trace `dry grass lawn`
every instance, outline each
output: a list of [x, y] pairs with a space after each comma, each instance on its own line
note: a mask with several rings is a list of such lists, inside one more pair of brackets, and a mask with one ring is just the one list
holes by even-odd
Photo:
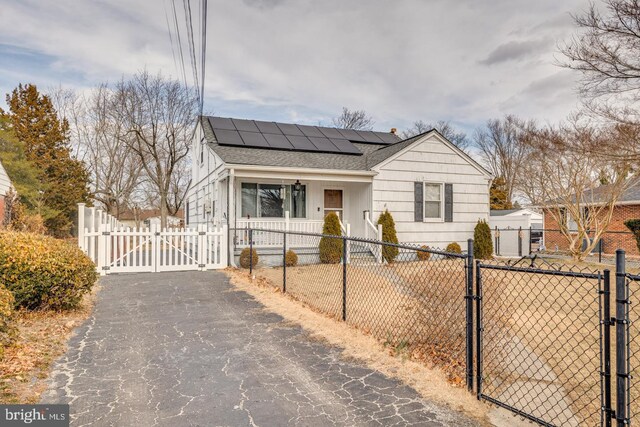
[[5, 349], [4, 357], [0, 364], [0, 403], [5, 404], [19, 403], [24, 404], [38, 402], [41, 394], [46, 388], [46, 380], [53, 362], [65, 352], [67, 343], [73, 332], [74, 328], [78, 326], [89, 317], [100, 285], [96, 284], [91, 292], [85, 296], [79, 309], [61, 312], [47, 311], [19, 311], [17, 315], [19, 338], [15, 344]]

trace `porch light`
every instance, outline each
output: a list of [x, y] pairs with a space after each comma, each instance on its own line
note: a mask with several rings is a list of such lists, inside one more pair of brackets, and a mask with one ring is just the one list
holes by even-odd
[[301, 184], [299, 180], [295, 180], [297, 181], [295, 182], [294, 187], [295, 191], [300, 191], [301, 189]]

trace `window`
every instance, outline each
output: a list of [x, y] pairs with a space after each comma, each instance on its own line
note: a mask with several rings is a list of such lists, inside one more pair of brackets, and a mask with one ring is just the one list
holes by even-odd
[[440, 219], [442, 216], [442, 184], [424, 183], [424, 219]]
[[295, 190], [295, 186], [290, 185], [268, 184], [242, 183], [241, 190], [241, 216], [246, 217], [283, 218], [288, 210], [291, 218], [306, 218], [306, 186], [301, 185], [299, 190]]

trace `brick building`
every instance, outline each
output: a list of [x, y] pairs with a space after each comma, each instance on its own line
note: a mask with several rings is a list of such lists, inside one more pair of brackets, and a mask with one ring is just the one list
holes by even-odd
[[[614, 208], [611, 222], [606, 232], [602, 238], [603, 252], [609, 254], [613, 254], [616, 249], [622, 249], [631, 255], [640, 255], [634, 237], [623, 223], [627, 220], [640, 218], [640, 180], [637, 183], [629, 187], [624, 193]], [[544, 218], [544, 239], [545, 245], [548, 250], [555, 250], [556, 246], [560, 250], [566, 250], [568, 246], [567, 238], [557, 231], [551, 231], [559, 229], [559, 225], [552, 215], [545, 213]]]

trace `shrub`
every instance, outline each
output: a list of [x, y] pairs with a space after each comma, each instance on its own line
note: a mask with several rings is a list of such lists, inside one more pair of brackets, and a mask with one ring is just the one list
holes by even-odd
[[28, 233], [6, 231], [0, 233], [0, 283], [4, 283], [12, 293], [15, 299], [15, 306], [28, 309], [70, 309], [78, 306], [84, 294], [90, 291], [98, 277], [95, 265], [78, 247], [69, 243], [46, 236]]
[[[417, 259], [423, 261], [429, 260], [431, 256], [431, 253], [429, 252], [417, 250], [416, 253]], [[425, 245], [422, 245], [421, 248], [427, 250], [429, 249], [429, 247]]]
[[631, 219], [626, 221], [625, 220], [624, 224], [634, 235], [639, 252], [640, 250], [640, 219]]
[[250, 248], [244, 248], [241, 252], [239, 261], [241, 267], [246, 269], [250, 268], [251, 264], [255, 267], [258, 263], [259, 259], [256, 249], [250, 250]]
[[[338, 238], [322, 237], [319, 244], [320, 261], [325, 264], [335, 264], [339, 263], [342, 257], [343, 249], [343, 239]], [[335, 212], [330, 212], [324, 219], [323, 229], [322, 233], [326, 235], [330, 235], [341, 236], [341, 230], [339, 218]]]
[[[377, 222], [378, 225], [382, 225], [382, 241], [391, 243], [398, 244], [398, 241], [395, 227], [395, 223], [392, 216], [387, 209], [380, 216]], [[393, 263], [399, 253], [398, 247], [393, 246], [383, 245], [382, 252], [383, 259], [388, 263]]]
[[13, 342], [17, 336], [17, 329], [15, 324], [14, 309], [15, 300], [12, 293], [3, 285], [0, 285], [0, 360], [2, 360], [5, 347], [13, 343]]
[[288, 250], [285, 255], [285, 262], [286, 266], [291, 267], [296, 266], [298, 263], [298, 257], [296, 253], [292, 250]]
[[476, 259], [491, 259], [493, 252], [493, 245], [490, 227], [485, 220], [479, 220], [474, 230], [474, 237], [473, 254]]
[[459, 244], [455, 242], [451, 242], [453, 243], [449, 243], [446, 248], [445, 251], [450, 253], [461, 254], [462, 252], [461, 248]]

